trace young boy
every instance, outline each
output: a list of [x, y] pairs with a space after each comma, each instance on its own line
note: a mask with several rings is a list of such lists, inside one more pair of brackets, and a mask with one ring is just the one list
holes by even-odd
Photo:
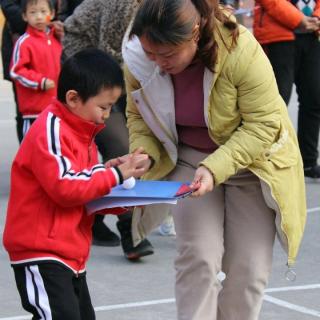
[[56, 85], [60, 69], [60, 62], [62, 47], [60, 43], [55, 36], [53, 28], [48, 27], [54, 15], [54, 10], [50, 0], [23, 0], [21, 3], [21, 9], [23, 14], [23, 18], [28, 24], [26, 31], [17, 41], [13, 52], [10, 73], [11, 78], [15, 82], [19, 109], [23, 117], [23, 136], [25, 134], [34, 120], [45, 108], [57, 94]]
[[46, 108], [34, 123], [25, 137], [12, 165], [11, 178], [11, 187], [5, 228], [3, 237], [4, 245], [9, 254], [24, 309], [33, 314], [34, 319], [73, 320], [90, 320], [95, 318], [94, 312], [86, 284], [85, 265], [88, 258], [92, 236], [91, 231], [94, 215], [88, 215], [84, 206], [88, 201], [101, 197], [128, 177], [140, 177], [151, 164], [151, 160], [139, 148], [135, 153], [111, 160], [106, 165], [98, 164], [97, 150], [94, 140], [95, 134], [104, 127], [104, 121], [109, 116], [112, 106], [118, 99], [121, 94], [123, 85], [122, 71], [116, 62], [105, 53], [96, 49], [86, 49], [69, 58], [62, 67], [58, 85], [58, 99]]

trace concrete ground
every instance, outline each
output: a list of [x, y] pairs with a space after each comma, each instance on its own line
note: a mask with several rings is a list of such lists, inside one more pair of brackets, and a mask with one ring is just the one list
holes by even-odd
[[[92, 247], [91, 257], [88, 266], [88, 280], [93, 302], [98, 320], [106, 319], [119, 320], [154, 320], [161, 319], [172, 320], [176, 319], [176, 314], [173, 289], [174, 285], [174, 274], [173, 261], [175, 254], [175, 239], [171, 237], [162, 237], [155, 232], [149, 238], [155, 248], [155, 254], [136, 263], [131, 263], [125, 260], [119, 247], [114, 248]], [[305, 235], [295, 267], [297, 278], [294, 282], [286, 281], [286, 256], [277, 243], [274, 249], [274, 263], [269, 284], [265, 294], [260, 320], [304, 320], [320, 318], [320, 238], [319, 234], [320, 216], [320, 182], [306, 182], [309, 215]], [[2, 236], [8, 198], [10, 165], [18, 147], [15, 130], [14, 111], [14, 106], [9, 82], [0, 80], [0, 229], [0, 238]], [[7, 255], [1, 244], [0, 249], [0, 320], [16, 320], [31, 319], [21, 307]], [[294, 96], [289, 108], [293, 121], [296, 122], [296, 100]], [[115, 230], [115, 221], [113, 217], [106, 217], [108, 224]]]

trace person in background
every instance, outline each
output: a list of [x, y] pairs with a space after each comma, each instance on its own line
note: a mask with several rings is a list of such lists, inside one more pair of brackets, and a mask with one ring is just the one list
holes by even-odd
[[318, 150], [320, 126], [320, 44], [319, 40], [320, 18], [320, 0], [314, 0], [307, 1], [301, 0], [281, 0], [277, 1], [269, 0], [256, 0], [255, 6], [253, 30], [256, 38], [263, 47], [272, 65], [277, 81], [279, 92], [288, 106], [293, 86], [295, 84], [299, 102], [298, 111], [298, 139], [304, 165], [304, 173], [306, 177], [315, 178], [320, 178], [320, 166], [317, 161], [319, 156]]
[[63, 22], [71, 15], [72, 15], [76, 7], [81, 4], [83, 0], [61, 0], [60, 3], [59, 10], [57, 14], [58, 19]]
[[[64, 23], [63, 56], [68, 57], [85, 48], [98, 48], [112, 55], [120, 64], [122, 63], [121, 46], [123, 37], [127, 28], [138, 5], [138, 0], [84, 0], [76, 9], [71, 16], [66, 19]], [[126, 127], [125, 109], [126, 99], [123, 95], [111, 112], [110, 118], [106, 122], [106, 127], [95, 138], [96, 144], [104, 162], [128, 152], [128, 131]], [[132, 223], [132, 212], [127, 213], [118, 217], [117, 227], [121, 236], [121, 244], [125, 257], [132, 261], [148, 255], [153, 254], [153, 248], [148, 239], [143, 239], [139, 244], [135, 246], [132, 239], [131, 227]], [[93, 227], [93, 244], [104, 245], [110, 245], [110, 243], [117, 243], [118, 237], [104, 224], [103, 220], [104, 216], [96, 215], [95, 221]], [[112, 140], [112, 144], [107, 142]]]
[[[2, 59], [3, 71], [3, 75], [5, 80], [12, 81], [10, 76], [10, 70], [9, 70], [13, 49], [14, 44], [17, 40], [26, 30], [27, 23], [23, 19], [20, 5], [22, 0], [0, 0], [0, 4], [1, 8], [6, 20], [3, 30], [2, 37], [1, 53]], [[16, 107], [16, 125], [17, 135], [19, 143], [21, 143], [23, 136], [23, 119], [21, 114], [19, 111], [18, 103], [16, 95], [16, 89], [14, 83], [12, 82], [12, 86], [13, 90], [15, 103]], [[55, 20], [50, 23], [54, 28], [56, 36], [60, 38], [62, 35], [62, 25], [59, 21]], [[58, 1], [54, 0], [52, 2], [54, 8], [57, 13], [58, 10]]]
[[[33, 319], [76, 320], [94, 320], [95, 316], [86, 281], [86, 262], [89, 256], [92, 234], [91, 230], [94, 214], [88, 215], [85, 204], [110, 192], [111, 188], [122, 183], [125, 178], [141, 176], [145, 171], [144, 167], [150, 163], [148, 156], [142, 153], [142, 149], [135, 153], [111, 160], [105, 165], [98, 163], [97, 149], [91, 137], [104, 127], [104, 121], [109, 115], [112, 107], [121, 94], [123, 87], [123, 77], [121, 67], [109, 56], [100, 50], [92, 49], [80, 52], [66, 61], [62, 68], [58, 84], [58, 98], [52, 102], [38, 118], [27, 133], [13, 162], [11, 174], [11, 187], [3, 239], [4, 245], [9, 254], [22, 304], [25, 310], [33, 314]], [[119, 214], [127, 209], [116, 208]]]
[[[191, 187], [198, 187], [191, 197], [181, 200], [172, 209], [176, 232], [177, 255], [175, 260], [176, 278], [175, 293], [179, 320], [258, 320], [265, 288], [271, 271], [273, 248], [276, 231], [287, 254], [287, 263], [290, 268], [294, 263], [303, 234], [306, 217], [305, 187], [302, 161], [294, 128], [289, 118], [286, 106], [278, 91], [271, 65], [258, 42], [246, 28], [237, 24], [229, 12], [221, 10], [218, 1], [206, 0], [143, 0], [134, 19], [130, 33], [123, 46], [124, 67], [127, 97], [127, 113], [131, 152], [142, 146], [152, 160], [152, 165], [142, 179], [163, 179], [177, 181], [191, 181]], [[141, 209], [141, 228], [145, 234], [154, 227], [154, 220], [159, 220], [151, 205]], [[227, 275], [221, 284], [217, 276], [221, 270]]]
[[13, 53], [10, 71], [10, 75], [15, 84], [17, 95], [19, 110], [23, 117], [23, 136], [25, 135], [36, 118], [56, 96], [57, 90], [56, 91], [57, 82], [60, 71], [60, 62], [62, 47], [58, 39], [55, 37], [53, 29], [49, 25], [54, 15], [54, 10], [50, 0], [22, 0], [21, 4], [22, 16], [27, 23], [27, 30], [16, 42]]

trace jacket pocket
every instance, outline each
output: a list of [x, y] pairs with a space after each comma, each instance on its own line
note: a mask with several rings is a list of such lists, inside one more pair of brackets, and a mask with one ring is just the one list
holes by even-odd
[[264, 159], [272, 162], [277, 168], [282, 169], [290, 167], [296, 165], [298, 161], [299, 157], [299, 150], [295, 141], [293, 137], [292, 137], [287, 129], [283, 129], [278, 140], [274, 143], [272, 145], [269, 149], [264, 152]]
[[52, 223], [50, 228], [49, 231], [48, 237], [51, 238], [55, 238], [56, 235], [59, 229], [60, 223], [60, 216], [56, 209], [52, 211]]

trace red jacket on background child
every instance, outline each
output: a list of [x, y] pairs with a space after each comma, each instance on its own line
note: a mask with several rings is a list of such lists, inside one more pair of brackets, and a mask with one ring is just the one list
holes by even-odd
[[[303, 13], [293, 4], [291, 0], [255, 0], [253, 31], [254, 35], [260, 44], [266, 44], [284, 41], [290, 41], [295, 39], [294, 29], [298, 27], [303, 18]], [[316, 5], [313, 12], [313, 16], [320, 17], [320, 1], [316, 0]], [[305, 1], [306, 6], [309, 2]]]
[[35, 116], [42, 112], [57, 94], [57, 88], [45, 90], [45, 83], [46, 79], [50, 79], [54, 81], [57, 87], [58, 78], [60, 71], [60, 62], [62, 50], [62, 46], [55, 36], [53, 28], [48, 28], [47, 32], [39, 31], [29, 25], [26, 31], [17, 41], [13, 53], [10, 71], [10, 76], [15, 82], [16, 86], [19, 109], [23, 116]]
[[83, 120], [69, 111], [62, 103], [55, 101], [36, 120], [25, 137], [12, 165], [11, 178], [11, 186], [5, 230], [3, 237], [4, 245], [9, 254], [12, 264], [21, 264], [45, 261], [56, 261], [64, 264], [77, 273], [83, 271], [88, 258], [92, 237], [91, 227], [95, 215], [88, 215], [84, 205], [91, 200], [98, 198], [110, 192], [112, 187], [118, 184], [119, 178], [115, 168], [106, 169], [104, 165], [98, 163], [97, 148], [94, 141], [94, 137], [104, 126]]

